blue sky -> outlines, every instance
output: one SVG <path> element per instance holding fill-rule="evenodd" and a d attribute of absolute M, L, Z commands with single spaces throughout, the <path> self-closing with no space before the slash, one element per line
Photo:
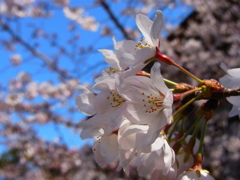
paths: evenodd
<path fill-rule="evenodd" d="M 69 19 L 65 18 L 61 10 L 56 10 L 53 17 L 48 19 L 41 18 L 37 19 L 29 18 L 19 19 L 19 23 L 13 22 L 9 22 L 9 25 L 27 42 L 32 45 L 37 42 L 39 43 L 38 50 L 41 52 L 50 56 L 57 50 L 44 40 L 38 39 L 36 40 L 32 38 L 31 33 L 32 31 L 28 24 L 41 27 L 45 31 L 49 33 L 58 33 L 58 41 L 63 46 L 70 51 L 73 51 L 66 42 L 74 34 L 70 34 L 67 30 Z M 16 46 L 17 51 L 13 53 L 5 50 L 1 46 L 0 50 L 1 58 L 0 71 L 2 78 L 1 83 L 3 86 L 7 86 L 7 80 L 16 76 L 17 73 L 21 71 L 26 71 L 33 75 L 34 80 L 40 83 L 46 80 L 50 80 L 57 84 L 58 82 L 57 76 L 53 73 L 49 76 L 49 71 L 43 69 L 41 60 L 37 58 L 33 58 L 21 45 Z M 92 54 L 84 56 L 77 56 L 76 64 L 74 64 L 64 57 L 60 59 L 60 66 L 66 68 L 83 82 L 93 83 L 93 78 L 92 74 L 99 72 L 108 65 L 103 60 L 102 55 L 96 51 Z M 79 134 L 73 134 L 72 129 L 68 129 L 61 125 L 54 125 L 52 122 L 44 125 L 35 125 L 35 128 L 39 136 L 47 140 L 51 141 L 59 136 L 59 132 L 60 132 L 68 146 L 73 147 L 79 147 L 87 141 L 80 141 Z M 112 42 L 111 37 L 104 38 L 99 36 L 103 24 L 100 24 L 100 27 L 97 32 L 91 32 L 82 30 L 78 28 L 78 32 L 72 32 L 81 34 L 79 40 L 75 46 L 83 46 L 87 47 L 94 44 L 96 49 L 112 48 Z M 171 24 L 172 27 L 177 27 L 180 22 L 184 19 L 193 11 L 191 7 L 180 4 L 177 0 L 176 4 L 178 8 L 173 9 L 169 8 L 165 9 L 163 12 L 165 16 L 165 24 Z M 134 19 L 121 16 L 119 16 L 120 11 L 126 7 L 126 3 L 123 0 L 121 3 L 113 4 L 111 7 L 121 23 L 130 27 L 135 28 L 136 26 Z M 98 22 L 104 23 L 115 29 L 115 25 L 111 22 L 107 21 L 108 16 L 102 8 L 98 7 L 96 8 L 89 8 L 85 11 L 91 15 L 95 16 Z M 25 63 L 17 67 L 13 68 L 8 60 L 9 56 L 15 53 L 21 53 Z M 59 108 L 57 113 L 67 116 L 72 116 L 76 122 L 84 117 L 82 113 L 68 115 L 66 110 L 63 108 Z M 95 0 L 89 0 L 87 1 L 71 1 L 71 6 L 83 6 L 90 7 Z M 124 40 L 123 36 L 119 30 L 114 30 L 114 34 L 117 40 Z M 8 34 L 0 32 L 0 38 L 5 40 L 8 36 Z M 167 36 L 166 31 L 163 31 L 163 36 Z M 69 103 L 73 104 L 75 100 L 70 100 Z M 78 67 L 77 72 L 75 67 Z"/>

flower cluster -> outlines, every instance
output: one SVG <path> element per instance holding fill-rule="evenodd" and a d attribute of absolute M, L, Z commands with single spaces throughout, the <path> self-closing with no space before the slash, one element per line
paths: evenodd
<path fill-rule="evenodd" d="M 83 29 L 91 31 L 95 31 L 97 30 L 99 25 L 96 21 L 94 17 L 90 16 L 87 13 L 83 14 L 84 10 L 83 8 L 77 8 L 69 7 L 65 6 L 63 9 L 64 15 L 68 18 L 72 20 L 77 22 Z"/>
<path fill-rule="evenodd" d="M 218 81 L 212 79 L 208 80 L 201 80 L 177 64 L 170 58 L 160 52 L 160 37 L 163 26 L 163 16 L 161 11 L 157 11 L 153 22 L 143 14 L 137 15 L 136 20 L 137 25 L 144 37 L 139 43 L 134 41 L 128 40 L 117 42 L 113 38 L 114 46 L 114 50 L 100 49 L 99 51 L 103 54 L 105 61 L 111 66 L 103 70 L 102 76 L 97 78 L 93 86 L 79 86 L 82 93 L 76 99 L 76 103 L 80 111 L 89 116 L 88 119 L 80 122 L 81 132 L 81 139 L 91 138 L 95 139 L 92 149 L 94 153 L 96 162 L 101 166 L 114 162 L 118 163 L 118 170 L 123 169 L 128 176 L 130 172 L 130 166 L 135 163 L 139 176 L 155 179 L 170 180 L 200 179 L 205 180 L 211 180 L 213 179 L 206 170 L 202 169 L 203 150 L 203 141 L 207 123 L 212 117 L 214 111 L 217 107 L 220 99 L 226 97 L 239 95 L 239 91 L 224 88 Z M 197 87 L 184 83 L 177 83 L 164 79 L 160 72 L 160 63 L 156 62 L 152 67 L 150 73 L 141 70 L 152 60 L 156 60 L 176 67 L 199 82 Z M 198 120 L 187 121 L 191 128 L 185 129 L 187 118 L 190 112 L 194 111 L 195 101 L 202 100 L 202 104 L 197 110 Z M 169 89 L 165 82 L 173 86 L 173 89 Z M 228 77 L 224 77 L 221 81 L 227 81 Z M 202 129 L 200 137 L 198 136 L 200 129 Z M 175 111 L 173 114 L 173 107 L 175 107 Z"/>
<path fill-rule="evenodd" d="M 11 16 L 15 17 L 14 16 L 22 18 L 25 17 L 32 17 L 36 18 L 40 17 L 49 16 L 50 14 L 43 5 L 36 3 L 35 4 L 35 0 L 20 0 L 22 1 L 16 0 L 11 0 L 7 1 L 1 1 L 0 6 L 0 14 L 6 14 L 6 15 L 11 17 Z"/>

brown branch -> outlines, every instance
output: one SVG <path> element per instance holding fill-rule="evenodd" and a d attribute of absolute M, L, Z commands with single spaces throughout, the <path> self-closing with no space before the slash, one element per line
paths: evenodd
<path fill-rule="evenodd" d="M 225 97 L 238 96 L 240 96 L 240 87 L 238 87 L 234 89 L 226 89 L 224 93 Z"/>
<path fill-rule="evenodd" d="M 122 33 L 126 39 L 132 39 L 124 28 L 120 23 L 111 10 L 109 6 L 105 1 L 106 0 L 100 0 L 100 3 L 103 7 L 110 17 L 111 19 L 118 28 Z"/>

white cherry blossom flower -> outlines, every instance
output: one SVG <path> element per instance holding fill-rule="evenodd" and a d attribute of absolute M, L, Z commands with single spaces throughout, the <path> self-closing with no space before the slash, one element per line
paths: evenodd
<path fill-rule="evenodd" d="M 156 53 L 155 46 L 151 44 L 151 45 L 148 44 L 138 43 L 134 41 L 130 40 L 125 40 L 118 42 L 113 38 L 114 46 L 114 51 L 105 49 L 98 50 L 103 54 L 105 60 L 111 67 L 105 69 L 103 73 L 107 75 L 111 75 L 112 74 L 120 71 L 121 72 L 125 70 L 129 67 L 134 67 L 134 68 L 130 70 L 130 74 L 133 75 L 137 73 L 139 71 L 146 66 L 146 65 L 145 61 L 150 58 L 155 56 Z M 144 29 L 146 28 L 143 26 L 148 26 L 150 23 L 150 21 L 153 25 L 153 22 L 145 16 L 140 14 L 141 15 L 137 15 L 137 24 L 142 33 L 148 37 L 148 28 Z M 161 11 L 158 11 L 156 17 L 157 17 L 155 23 L 154 27 L 159 25 L 160 20 L 162 17 Z M 157 34 L 156 31 L 161 34 L 160 30 L 159 32 L 159 28 L 156 28 L 153 33 L 153 34 Z M 151 42 L 154 41 L 155 36 L 153 36 Z M 124 78 L 126 77 L 128 76 L 124 76 Z"/>
<path fill-rule="evenodd" d="M 180 175 L 177 179 L 178 180 L 214 180 L 214 178 L 210 175 L 209 175 L 208 171 L 204 170 L 189 170 L 185 172 Z"/>
<path fill-rule="evenodd" d="M 142 42 L 137 45 L 137 47 L 139 50 L 138 55 L 141 57 L 143 55 L 148 57 L 144 60 L 146 61 L 141 61 L 141 59 L 137 62 L 142 63 L 144 62 L 145 65 L 147 59 L 153 58 L 157 59 L 168 64 L 171 64 L 171 59 L 165 55 L 160 52 L 160 39 L 164 23 L 164 21 L 162 11 L 158 10 L 156 13 L 154 21 L 152 21 L 146 16 L 142 14 L 138 14 L 136 18 L 136 22 L 139 29 L 142 33 L 145 38 L 143 38 Z"/>
<path fill-rule="evenodd" d="M 19 54 L 14 54 L 10 56 L 10 60 L 13 65 L 15 66 L 19 65 L 22 61 L 22 56 Z"/>
<path fill-rule="evenodd" d="M 114 51 L 106 49 L 100 49 L 99 51 L 103 54 L 104 58 L 105 61 L 114 69 L 119 71 L 123 71 L 130 66 L 132 66 L 134 63 L 135 58 L 134 56 L 136 52 L 134 49 L 135 49 L 137 43 L 135 41 L 127 40 L 116 42 L 115 38 L 113 38 L 114 46 Z"/>
<path fill-rule="evenodd" d="M 8 94 L 5 100 L 6 103 L 10 105 L 14 106 L 22 102 L 23 98 L 23 94 L 21 93 L 11 93 L 13 94 Z"/>
<path fill-rule="evenodd" d="M 64 6 L 63 11 L 66 17 L 72 20 L 78 22 L 76 23 L 80 24 L 83 29 L 91 31 L 95 31 L 97 30 L 99 25 L 96 21 L 94 17 L 90 16 L 87 14 L 85 13 L 84 15 L 84 9 L 82 8 L 76 8 Z"/>
<path fill-rule="evenodd" d="M 225 66 L 222 64 L 221 66 L 226 72 L 228 74 L 219 79 L 220 83 L 227 88 L 229 88 L 233 89 L 239 87 L 240 87 L 240 68 L 229 69 Z M 240 115 L 240 97 L 238 96 L 236 97 L 228 97 L 227 99 L 233 106 L 232 110 L 229 113 L 229 117 L 234 117 L 232 116 Z"/>
<path fill-rule="evenodd" d="M 158 169 L 154 169 L 152 173 L 151 174 L 151 180 L 176 180 L 177 174 L 176 170 L 177 168 L 175 162 L 172 167 L 169 169 L 168 173 L 163 172 L 163 171 Z"/>
<path fill-rule="evenodd" d="M 146 46 L 149 47 L 153 47 L 155 50 L 155 47 L 160 47 L 160 38 L 164 23 L 164 21 L 162 11 L 158 10 L 157 10 L 154 22 L 153 22 L 146 16 L 142 14 L 138 14 L 136 18 L 136 22 L 139 29 L 142 33 L 144 35 L 145 39 L 147 42 Z"/>
<path fill-rule="evenodd" d="M 92 147 L 95 157 L 96 162 L 101 166 L 103 166 L 109 163 L 118 161 L 119 159 L 119 149 L 118 142 L 117 138 L 118 138 L 117 134 L 113 133 L 109 135 L 104 135 L 97 138 Z"/>
<path fill-rule="evenodd" d="M 114 44 L 114 51 L 105 49 L 99 50 L 103 55 L 106 62 L 110 64 L 111 67 L 104 70 L 104 74 L 109 75 L 120 71 L 121 72 L 125 70 L 129 67 L 133 67 L 123 78 L 130 76 L 127 74 L 133 75 L 135 74 L 147 65 L 148 62 L 146 62 L 148 59 L 156 57 L 164 62 L 169 58 L 159 52 L 160 42 L 160 38 L 163 26 L 164 21 L 163 20 L 163 16 L 161 11 L 157 11 L 156 16 L 153 23 L 146 15 L 138 14 L 136 18 L 136 22 L 138 27 L 146 39 L 143 39 L 141 43 L 137 43 L 131 40 L 126 40 L 117 42 L 113 38 Z"/>
<path fill-rule="evenodd" d="M 115 85 L 115 78 L 112 76 L 106 76 L 105 78 L 97 82 L 92 88 L 100 92 L 97 94 L 93 92 L 88 92 L 80 94 L 76 99 L 76 103 L 81 112 L 87 115 L 94 116 L 89 119 L 81 122 L 80 125 L 83 129 L 81 136 L 83 138 L 91 138 L 99 135 L 100 129 L 103 129 L 105 133 L 110 133 L 118 129 L 120 125 L 123 120 L 125 111 L 125 100 L 117 91 Z"/>
<path fill-rule="evenodd" d="M 114 162 L 118 162 L 118 168 L 116 169 L 120 170 L 123 169 L 126 174 L 129 175 L 129 164 L 132 160 L 134 156 L 136 151 L 132 150 L 126 150 L 121 148 L 119 141 L 119 139 L 121 136 L 120 132 L 123 127 L 123 129 L 128 125 L 129 121 L 125 119 L 121 124 L 119 130 L 113 132 L 109 134 L 104 134 L 96 138 L 92 148 L 93 150 L 96 161 L 100 166 L 103 166 L 109 163 Z"/>
<path fill-rule="evenodd" d="M 125 119 L 125 123 L 124 127 L 120 128 L 119 133 L 119 143 L 122 149 L 128 150 L 133 149 L 138 149 L 143 150 L 145 142 L 145 141 L 147 137 L 146 135 L 149 128 L 149 126 L 145 125 L 140 125 L 131 123 L 129 120 L 127 123 Z"/>
<path fill-rule="evenodd" d="M 169 145 L 167 141 L 165 140 L 163 136 L 159 136 L 156 140 L 151 146 L 151 150 L 149 152 L 145 153 L 141 153 L 137 158 L 137 167 L 138 173 L 140 176 L 144 176 L 152 174 L 155 171 L 161 171 L 163 175 L 167 175 L 172 167 L 173 164 L 175 160 L 175 154 L 173 150 Z"/>
<path fill-rule="evenodd" d="M 127 100 L 126 117 L 133 123 L 138 124 L 149 125 L 148 134 L 149 139 L 145 142 L 147 146 L 148 145 L 152 144 L 158 136 L 162 128 L 166 125 L 171 122 L 172 110 L 173 97 L 172 92 L 168 89 L 163 80 L 163 78 L 160 72 L 160 63 L 155 63 L 151 71 L 151 78 L 135 76 L 131 76 L 125 79 L 119 86 L 119 93 Z"/>

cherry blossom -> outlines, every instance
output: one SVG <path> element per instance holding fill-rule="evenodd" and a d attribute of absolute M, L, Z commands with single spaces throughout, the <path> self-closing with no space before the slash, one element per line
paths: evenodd
<path fill-rule="evenodd" d="M 156 58 L 166 62 L 165 58 L 169 60 L 165 55 L 161 54 L 159 50 L 160 46 L 160 38 L 164 22 L 162 12 L 157 10 L 156 16 L 154 22 L 153 22 L 146 16 L 142 14 L 138 14 L 136 17 L 136 22 L 138 27 L 146 39 L 141 40 L 141 44 L 131 40 L 124 40 L 117 43 L 113 37 L 114 45 L 114 51 L 105 49 L 99 50 L 103 55 L 106 62 L 110 64 L 111 67 L 104 70 L 104 74 L 110 75 L 116 72 L 120 72 L 126 70 L 129 66 L 134 67 L 128 71 L 126 75 L 121 75 L 123 79 L 130 75 L 134 75 L 148 64 L 147 60 Z"/>
<path fill-rule="evenodd" d="M 145 125 L 140 125 L 134 124 L 127 120 L 125 120 L 125 125 L 121 128 L 119 130 L 119 143 L 122 149 L 128 150 L 133 149 L 138 149 L 142 150 L 144 148 L 144 144 L 145 140 L 147 131 L 149 127 Z"/>
<path fill-rule="evenodd" d="M 144 37 L 141 41 L 143 42 L 137 44 L 137 49 L 139 49 L 139 53 L 138 51 L 139 56 L 148 56 L 148 58 L 146 58 L 144 63 L 146 63 L 146 60 L 153 58 L 157 59 L 168 64 L 171 64 L 172 60 L 168 57 L 160 52 L 160 38 L 162 31 L 164 23 L 164 21 L 162 11 L 158 10 L 157 10 L 154 21 L 152 21 L 146 16 L 142 14 L 138 14 L 136 17 L 136 23 L 139 29 L 142 33 L 145 38 Z M 138 63 L 143 63 L 143 61 L 139 60 Z"/>
<path fill-rule="evenodd" d="M 151 146 L 151 150 L 149 152 L 141 153 L 137 158 L 137 169 L 140 176 L 145 176 L 154 173 L 154 171 L 162 172 L 163 175 L 167 175 L 171 170 L 173 164 L 175 160 L 175 154 L 173 150 L 169 145 L 167 141 L 162 137 L 164 136 L 159 136 L 156 140 Z"/>
<path fill-rule="evenodd" d="M 8 95 L 7 94 L 6 100 L 5 100 L 7 104 L 14 106 L 15 105 L 20 104 L 18 103 L 22 102 L 23 98 L 23 94 L 21 93 L 13 93 Z"/>
<path fill-rule="evenodd" d="M 39 6 L 36 4 L 35 5 L 35 0 L 20 0 L 22 1 L 16 0 L 11 0 L 7 1 L 3 1 L 0 5 L 0 14 L 5 14 L 9 16 L 16 16 L 22 18 L 29 16 L 32 17 L 37 17 L 48 16 L 50 15 L 47 10 L 43 7 Z"/>
<path fill-rule="evenodd" d="M 162 77 L 160 73 L 160 63 L 155 63 L 151 71 L 151 79 L 146 77 L 133 76 L 127 77 L 119 87 L 119 91 L 122 96 L 127 100 L 126 116 L 132 123 L 141 124 L 145 124 L 149 125 L 148 131 L 149 139 L 145 141 L 146 145 L 149 145 L 154 142 L 162 128 L 166 125 L 171 122 L 173 97 L 172 93 L 165 84 Z"/>
<path fill-rule="evenodd" d="M 91 31 L 95 31 L 97 30 L 99 25 L 96 21 L 94 17 L 90 16 L 87 13 L 83 14 L 84 10 L 83 8 L 76 8 L 64 6 L 63 11 L 66 17 L 72 20 L 78 22 L 76 23 L 80 24 L 83 29 Z"/>
<path fill-rule="evenodd" d="M 158 179 L 165 180 L 176 180 L 176 176 L 177 176 L 176 172 L 176 168 L 175 166 L 177 165 L 173 164 L 173 167 L 170 168 L 167 174 L 165 173 L 161 170 L 157 169 L 157 168 L 153 170 L 153 173 L 152 171 L 150 178 L 151 176 L 151 180 L 160 180 Z"/>
<path fill-rule="evenodd" d="M 10 60 L 14 66 L 15 66 L 19 65 L 22 61 L 22 56 L 19 54 L 14 54 L 10 56 Z"/>
<path fill-rule="evenodd" d="M 214 178 L 210 175 L 209 175 L 208 171 L 204 170 L 191 170 L 187 171 L 183 173 L 179 176 L 178 176 L 177 180 L 214 180 Z"/>
<path fill-rule="evenodd" d="M 96 162 L 101 166 L 105 165 L 111 162 L 115 162 L 119 160 L 119 149 L 118 142 L 117 138 L 118 138 L 117 134 L 113 133 L 109 135 L 104 135 L 97 138 L 92 147 L 93 151 L 95 155 Z"/>
<path fill-rule="evenodd" d="M 222 68 L 226 71 L 227 75 L 224 76 L 219 80 L 221 84 L 227 88 L 231 88 L 232 89 L 236 88 L 240 86 L 240 68 L 229 69 L 225 66 L 222 63 Z M 239 96 L 237 97 L 228 97 L 227 99 L 233 106 L 232 110 L 229 112 L 229 116 L 232 117 L 238 115 L 240 115 L 240 98 Z"/>
<path fill-rule="evenodd" d="M 200 146 L 196 149 L 203 156 L 203 143 L 209 144 L 204 151 L 207 155 L 204 160 L 216 178 L 229 176 L 238 179 L 239 172 L 234 171 L 238 151 L 231 144 L 235 145 L 236 138 L 232 138 L 216 152 L 209 152 L 213 146 L 230 139 L 225 135 L 235 133 L 236 122 L 226 124 L 223 118 L 216 121 L 222 114 L 214 113 L 217 104 L 208 103 L 213 99 L 217 101 L 234 94 L 233 101 L 237 102 L 239 93 L 239 80 L 228 86 L 232 79 L 239 78 L 238 73 L 234 78 L 228 72 L 229 79 L 222 83 L 229 90 L 220 87 L 221 92 L 206 84 L 193 85 L 191 90 L 183 88 L 181 92 L 177 92 L 178 81 L 183 80 L 182 76 L 176 77 L 178 73 L 164 64 L 164 80 L 173 93 L 174 97 L 174 111 L 171 122 L 161 120 L 163 115 L 159 114 L 159 119 L 145 118 L 125 108 L 135 105 L 131 98 L 126 98 L 129 93 L 134 94 L 134 89 L 129 79 L 134 81 L 142 76 L 151 77 L 143 79 L 152 83 L 139 84 L 139 90 L 155 87 L 156 83 L 148 73 L 140 70 L 154 59 L 166 62 L 170 60 L 160 52 L 160 37 L 163 20 L 158 10 L 153 22 L 145 16 L 153 13 L 154 9 L 170 8 L 172 16 L 178 3 L 171 3 L 169 7 L 165 6 L 171 0 L 136 0 L 132 4 L 130 0 L 124 1 L 101 1 L 73 3 L 68 0 L 40 1 L 32 0 L 6 0 L 0 2 L 1 44 L 3 66 L 0 70 L 2 74 L 0 101 L 1 143 L 3 149 L 0 160 L 2 165 L 0 170 L 1 178 L 6 179 L 79 179 L 120 179 L 125 178 L 123 173 L 113 172 L 118 165 L 117 171 L 123 169 L 129 179 L 175 180 L 182 172 L 187 179 L 201 173 L 202 169 L 196 170 L 191 174 L 196 164 L 196 150 L 187 141 L 189 135 L 195 143 L 197 137 L 192 134 L 201 134 Z M 169 38 L 161 40 L 161 48 L 186 68 L 205 78 L 210 78 L 214 71 L 214 77 L 218 77 L 221 72 L 217 70 L 216 64 L 223 61 L 232 67 L 238 67 L 239 48 L 236 15 L 239 9 L 236 3 L 224 2 L 214 0 L 209 3 L 191 0 L 183 0 L 194 5 L 198 13 L 194 13 L 185 19 L 183 24 L 176 28 L 172 25 L 166 25 L 172 27 Z M 75 118 L 76 106 L 72 104 L 73 90 L 72 86 L 77 85 L 73 78 L 84 80 L 96 67 L 93 51 L 109 38 L 104 35 L 111 36 L 115 35 L 118 40 L 120 34 L 128 38 L 137 39 L 141 30 L 144 37 L 139 43 L 135 41 L 114 41 L 114 51 L 107 50 L 103 45 L 101 51 L 106 62 L 111 66 L 103 71 L 103 76 L 95 80 L 95 85 L 78 87 L 82 94 L 77 101 L 79 108 L 87 117 L 79 123 Z M 70 149 L 65 144 L 73 142 L 68 140 L 66 135 L 58 125 L 69 127 L 78 133 L 81 128 L 81 138 L 94 138 L 94 148 Z M 44 123 L 51 123 L 58 136 L 49 141 L 43 140 L 36 131 Z M 65 7 L 71 9 L 68 26 L 61 27 L 61 22 L 66 23 L 63 18 L 59 21 L 59 13 Z M 140 12 L 145 15 L 137 15 L 139 30 L 125 18 Z M 204 126 L 214 114 L 216 115 L 210 126 L 211 133 L 207 135 L 204 141 Z M 229 131 L 211 136 L 219 126 L 214 126 L 215 122 L 221 125 L 228 126 Z M 223 154 L 226 171 L 219 171 L 219 158 Z M 233 103 L 232 115 L 239 115 L 239 104 Z M 51 19 L 59 25 L 47 28 Z M 96 162 L 103 167 L 99 167 L 93 162 L 92 151 L 93 149 Z M 31 17 L 44 17 L 44 23 L 39 23 L 38 19 Z M 117 104 L 122 101 L 121 106 L 113 108 L 109 103 Z M 122 3 L 130 5 L 125 8 L 117 9 Z M 69 30 L 70 34 L 63 37 L 64 29 Z M 96 32 L 87 32 L 91 37 L 85 35 L 85 29 Z M 154 95 L 160 94 L 164 98 L 157 87 Z M 222 152 L 234 152 L 228 157 Z M 101 23 L 102 32 L 96 30 Z M 4 59 L 11 60 L 4 65 Z M 93 58 L 93 62 L 84 63 Z M 59 12 L 54 17 L 49 15 Z M 121 12 L 128 16 L 123 18 Z M 188 116 L 190 110 L 194 115 Z M 87 10 L 91 15 L 85 14 Z M 174 149 L 176 157 L 172 154 Z M 228 9 L 230 13 L 224 13 Z M 195 37 L 194 41 L 189 37 Z M 93 37 L 96 41 L 90 41 Z M 206 65 L 202 68 L 201 63 Z M 216 92 L 217 96 L 211 95 Z M 23 70 L 27 72 L 18 73 Z M 198 116 L 197 120 L 192 118 Z M 169 16 L 167 20 L 173 18 Z M 199 121 L 199 125 L 194 124 Z"/>
<path fill-rule="evenodd" d="M 97 82 L 92 88 L 100 92 L 100 93 L 97 94 L 93 92 L 94 91 L 81 94 L 77 97 L 76 102 L 80 110 L 84 113 L 88 115 L 94 115 L 93 117 L 86 121 L 81 122 L 81 125 L 85 127 L 85 130 L 80 135 L 84 136 L 86 129 L 91 128 L 95 129 L 102 128 L 106 131 L 110 133 L 118 128 L 123 120 L 124 116 L 125 103 L 125 99 L 117 92 L 115 82 L 115 78 L 112 76 L 107 76 L 102 80 Z"/>
<path fill-rule="evenodd" d="M 146 40 L 147 44 L 144 44 L 148 47 L 153 47 L 155 50 L 155 47 L 160 47 L 160 38 L 164 23 L 163 16 L 162 12 L 159 10 L 155 12 L 157 13 L 156 14 L 154 22 L 153 22 L 146 16 L 142 14 L 138 14 L 136 17 L 136 23 L 139 29 L 142 33 L 146 39 L 143 40 Z"/>
<path fill-rule="evenodd" d="M 137 43 L 134 41 L 129 40 L 125 40 L 118 42 L 116 42 L 115 38 L 113 38 L 114 46 L 114 51 L 106 49 L 100 49 L 99 51 L 103 54 L 104 58 L 104 59 L 111 67 L 117 71 L 123 71 L 130 66 L 131 66 L 136 63 L 134 55 L 135 55 L 135 51 L 134 49 Z"/>

